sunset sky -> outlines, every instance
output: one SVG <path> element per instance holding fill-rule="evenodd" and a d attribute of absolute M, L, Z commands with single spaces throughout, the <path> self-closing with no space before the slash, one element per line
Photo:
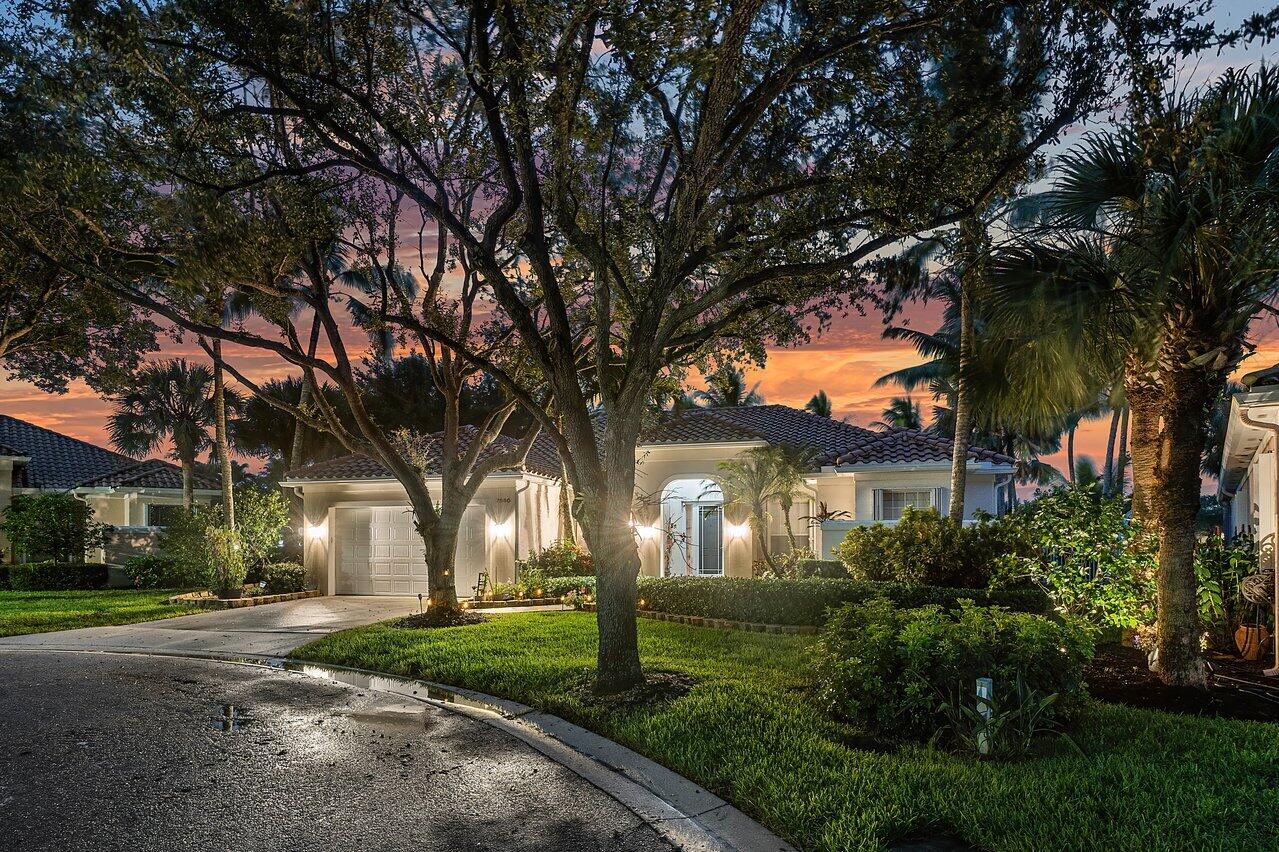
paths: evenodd
<path fill-rule="evenodd" d="M 855 314 L 839 320 L 831 331 L 806 348 L 771 351 L 766 368 L 750 373 L 750 383 L 758 382 L 766 401 L 801 406 L 819 389 L 824 389 L 833 400 L 837 418 L 846 416 L 861 426 L 876 420 L 895 390 L 872 388 L 874 381 L 884 373 L 919 362 L 912 348 L 881 339 L 882 317 L 872 312 L 864 317 Z M 0 411 L 102 445 L 106 446 L 105 421 L 111 407 L 79 382 L 63 395 L 48 395 L 25 383 L 0 378 Z M 1199 58 L 1184 67 L 1179 82 L 1184 87 L 1216 76 L 1226 67 L 1275 61 L 1277 47 L 1271 43 Z M 1258 350 L 1245 365 L 1244 371 L 1279 362 L 1279 336 L 1272 322 L 1257 330 Z M 1083 425 L 1077 439 L 1077 453 L 1090 456 L 1099 461 L 1104 455 L 1108 423 L 1101 420 Z M 234 360 L 253 379 L 286 373 L 274 356 L 241 351 Z M 1249 14 L 1262 10 L 1265 5 L 1257 0 L 1237 0 L 1219 3 L 1214 15 L 1222 24 L 1236 23 Z M 931 330 L 936 322 L 936 307 L 908 311 L 907 316 L 915 328 Z M 167 341 L 158 357 L 184 356 L 199 358 L 192 340 L 180 345 Z M 1072 128 L 1061 144 L 1066 147 L 1083 133 L 1100 125 Z M 931 413 L 931 399 L 921 399 L 926 419 Z M 1064 468 L 1063 459 L 1051 458 L 1047 460 Z"/>

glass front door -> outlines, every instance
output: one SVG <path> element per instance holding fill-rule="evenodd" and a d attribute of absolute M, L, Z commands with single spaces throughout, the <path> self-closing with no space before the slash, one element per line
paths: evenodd
<path fill-rule="evenodd" d="M 698 505 L 696 509 L 697 525 L 697 538 L 696 544 L 698 574 L 703 575 L 723 575 L 723 550 L 722 545 L 723 509 L 722 505 Z"/>

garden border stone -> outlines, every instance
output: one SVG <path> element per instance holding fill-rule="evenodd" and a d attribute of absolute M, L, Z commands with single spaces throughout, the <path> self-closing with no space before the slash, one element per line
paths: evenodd
<path fill-rule="evenodd" d="M 218 598 L 206 592 L 189 592 L 170 597 L 167 603 L 192 605 L 212 609 L 229 609 L 249 607 L 317 597 L 321 595 L 320 590 L 307 590 L 300 592 L 247 596 L 234 599 Z"/>

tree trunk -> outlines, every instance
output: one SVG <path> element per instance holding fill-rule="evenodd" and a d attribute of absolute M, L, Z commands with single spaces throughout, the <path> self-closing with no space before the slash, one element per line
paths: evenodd
<path fill-rule="evenodd" d="M 1157 536 L 1159 532 L 1159 518 L 1152 508 L 1152 499 L 1156 491 L 1155 470 L 1159 452 L 1159 415 L 1160 393 L 1158 389 L 1153 387 L 1130 388 L 1126 392 L 1129 400 L 1131 433 L 1131 457 L 1133 470 L 1132 501 L 1132 520 L 1140 525 L 1145 532 Z"/>
<path fill-rule="evenodd" d="M 423 541 L 425 560 L 427 565 L 428 599 L 431 610 L 437 613 L 453 612 L 459 609 L 456 587 L 455 564 L 456 545 L 459 525 L 455 520 L 446 522 L 444 518 L 436 513 L 425 485 L 417 482 L 409 491 L 409 500 L 414 512 L 415 527 Z"/>
<path fill-rule="evenodd" d="M 965 509 L 966 474 L 972 427 L 972 418 L 969 383 L 973 350 L 974 323 L 972 313 L 971 283 L 966 274 L 960 285 L 960 329 L 959 360 L 956 378 L 956 398 L 954 414 L 954 432 L 950 489 L 949 518 L 962 523 Z"/>
<path fill-rule="evenodd" d="M 572 509 L 569 492 L 570 488 L 567 472 L 562 465 L 562 475 L 558 501 L 559 531 L 558 540 L 566 542 L 574 542 Z"/>
<path fill-rule="evenodd" d="M 178 453 L 182 476 L 183 506 L 188 512 L 193 509 L 194 501 L 195 455 L 193 449 L 178 447 Z"/>
<path fill-rule="evenodd" d="M 749 524 L 760 548 L 761 556 L 768 570 L 770 575 L 777 576 L 777 565 L 770 552 L 768 539 L 766 518 L 763 507 L 756 507 L 756 511 L 749 519 Z"/>
<path fill-rule="evenodd" d="M 304 440 L 306 427 L 304 423 L 299 420 L 295 420 L 294 429 L 288 465 L 288 470 L 292 471 L 301 467 L 303 462 Z M 309 385 L 304 379 L 301 386 L 299 397 L 299 408 L 305 411 L 310 401 L 310 390 Z"/>
<path fill-rule="evenodd" d="M 590 502 L 595 504 L 583 517 L 582 529 L 595 563 L 597 580 L 596 603 L 597 625 L 599 635 L 596 690 L 603 694 L 621 692 L 643 683 L 644 677 L 639 657 L 636 608 L 638 599 L 637 580 L 641 565 L 636 541 L 628 523 L 632 498 L 624 484 L 620 483 L 599 494 Z"/>
<path fill-rule="evenodd" d="M 1068 428 L 1067 449 L 1067 453 L 1068 481 L 1073 484 L 1076 480 L 1076 471 L 1074 446 L 1077 423 L 1072 422 Z"/>
<path fill-rule="evenodd" d="M 1122 496 L 1125 490 L 1126 474 L 1129 461 L 1128 454 L 1128 441 L 1130 414 L 1129 406 L 1125 405 L 1122 409 L 1120 428 L 1118 456 L 1116 460 L 1115 480 L 1114 484 L 1116 493 Z"/>
<path fill-rule="evenodd" d="M 1211 377 L 1200 369 L 1173 368 L 1166 377 L 1162 432 L 1159 439 L 1152 508 L 1161 529 L 1157 581 L 1157 621 L 1156 654 L 1151 666 L 1163 682 L 1171 685 L 1207 687 L 1206 668 L 1200 653 L 1196 579 L 1194 561 L 1196 539 L 1195 522 L 1200 504 L 1200 461 L 1204 445 L 1204 414 L 1214 396 Z M 1169 359 L 1179 365 L 1188 359 Z"/>
<path fill-rule="evenodd" d="M 1113 467 L 1115 460 L 1114 455 L 1120 416 L 1120 409 L 1113 409 L 1111 419 L 1103 473 L 1103 494 L 1109 496 L 1113 493 L 1115 480 Z"/>
<path fill-rule="evenodd" d="M 212 342 L 214 361 L 213 370 L 214 382 L 215 433 L 216 451 L 221 470 L 222 501 L 224 509 L 226 526 L 233 529 L 235 525 L 233 479 L 233 474 L 229 448 L 224 375 L 221 363 L 221 340 L 215 337 Z"/>
<path fill-rule="evenodd" d="M 791 516 L 791 511 L 794 505 L 789 501 L 782 503 L 781 507 L 785 532 L 787 536 L 789 545 L 792 552 L 798 550 L 798 543 L 793 528 Z"/>

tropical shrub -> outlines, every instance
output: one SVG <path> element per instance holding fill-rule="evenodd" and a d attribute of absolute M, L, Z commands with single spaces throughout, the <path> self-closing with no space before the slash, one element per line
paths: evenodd
<path fill-rule="evenodd" d="M 1121 497 L 1104 498 L 1098 485 L 1094 483 L 1060 486 L 1019 507 L 1005 522 L 1018 528 L 1031 547 L 1029 551 L 1004 554 L 995 583 L 1024 583 L 1028 578 L 1046 590 L 1059 611 L 1101 627 L 1131 628 L 1149 622 L 1152 613 L 1153 583 L 1154 542 L 1126 519 Z"/>
<path fill-rule="evenodd" d="M 580 593 L 584 587 L 589 594 L 594 594 L 597 579 L 593 576 L 571 576 L 547 578 L 543 587 L 545 596 L 560 598 L 575 592 Z"/>
<path fill-rule="evenodd" d="M 265 489 L 253 484 L 244 484 L 235 490 L 235 512 L 236 528 L 241 538 L 247 566 L 251 572 L 262 569 L 272 560 L 278 558 L 282 544 L 282 535 L 290 520 L 290 506 L 279 489 Z"/>
<path fill-rule="evenodd" d="M 1255 538 L 1247 534 L 1236 534 L 1229 542 L 1218 532 L 1200 538 L 1195 549 L 1195 568 L 1198 587 L 1197 601 L 1200 621 L 1214 647 L 1225 650 L 1233 649 L 1233 634 L 1249 615 L 1252 607 L 1240 594 L 1240 580 L 1257 571 L 1259 562 L 1258 546 Z"/>
<path fill-rule="evenodd" d="M 853 579 L 924 584 L 969 588 L 984 588 L 998 571 L 1000 557 L 1010 554 L 1028 553 L 1029 549 L 1016 528 L 1003 519 L 985 518 L 968 526 L 941 514 L 935 509 L 907 508 L 898 522 L 891 526 L 880 523 L 851 529 L 835 552 Z"/>
<path fill-rule="evenodd" d="M 836 560 L 824 560 L 812 558 L 803 558 L 798 560 L 795 571 L 797 578 L 816 578 L 849 579 L 851 575 L 843 562 Z"/>
<path fill-rule="evenodd" d="M 194 510 L 184 509 L 174 513 L 167 526 L 162 529 L 158 537 L 158 546 L 161 553 L 175 563 L 175 570 L 181 576 L 189 576 L 202 585 L 207 579 L 206 569 L 208 564 L 207 541 L 209 531 L 220 526 L 222 517 L 221 506 L 201 506 Z"/>
<path fill-rule="evenodd" d="M 946 608 L 956 607 L 963 598 L 981 604 L 997 604 L 1018 610 L 1043 613 L 1051 605 L 1046 596 L 1038 589 L 1008 589 L 993 591 L 846 579 L 795 579 L 696 577 L 640 577 L 638 583 L 639 595 L 645 602 L 646 609 L 674 614 L 759 623 L 816 626 L 824 624 L 829 610 L 848 603 L 859 603 L 878 598 L 885 598 L 907 607 L 936 604 Z"/>
<path fill-rule="evenodd" d="M 799 579 L 815 577 L 849 578 L 849 572 L 842 562 L 831 560 L 818 560 L 809 548 L 798 548 L 782 555 L 775 556 L 771 567 L 760 559 L 753 564 L 753 576 L 778 578 Z"/>
<path fill-rule="evenodd" d="M 540 551 L 531 555 L 521 563 L 521 578 L 529 571 L 540 571 L 543 578 L 549 578 L 594 575 L 595 569 L 593 559 L 589 551 L 572 541 L 562 540 L 552 544 Z"/>
<path fill-rule="evenodd" d="M 238 597 L 242 593 L 247 572 L 243 544 L 237 530 L 221 526 L 215 526 L 207 528 L 202 556 L 204 568 L 203 573 L 209 588 L 220 597 Z"/>
<path fill-rule="evenodd" d="M 306 584 L 306 572 L 303 566 L 295 562 L 285 561 L 268 563 L 260 569 L 261 582 L 265 583 L 265 593 L 270 594 L 284 594 L 304 591 Z"/>
<path fill-rule="evenodd" d="M 0 513 L 0 529 L 8 539 L 15 554 L 31 562 L 75 563 L 84 561 L 88 552 L 104 546 L 110 538 L 112 527 L 93 520 L 93 510 L 87 503 L 70 494 L 49 492 L 31 495 L 23 494 L 13 496 L 11 504 Z"/>
<path fill-rule="evenodd" d="M 30 591 L 95 590 L 106 588 L 108 580 L 108 567 L 104 564 L 77 562 L 48 562 L 14 564 L 9 566 L 9 585 L 15 591 Z"/>
<path fill-rule="evenodd" d="M 203 577 L 184 569 L 187 568 L 170 556 L 159 554 L 140 554 L 128 557 L 124 562 L 123 569 L 135 588 L 143 589 L 160 588 L 184 588 L 200 585 Z"/>
<path fill-rule="evenodd" d="M 963 600 L 952 610 L 935 605 L 904 609 L 883 598 L 842 606 L 832 614 L 813 654 L 817 699 L 827 712 L 872 734 L 887 738 L 928 738 L 948 723 L 947 711 L 975 691 L 977 677 L 992 677 L 996 703 L 1013 704 L 1018 682 L 1044 696 L 1057 695 L 1044 721 L 1075 711 L 1083 695 L 1083 666 L 1093 653 L 1089 633 L 1081 626 L 1027 613 L 1017 613 L 997 607 L 980 607 Z"/>

